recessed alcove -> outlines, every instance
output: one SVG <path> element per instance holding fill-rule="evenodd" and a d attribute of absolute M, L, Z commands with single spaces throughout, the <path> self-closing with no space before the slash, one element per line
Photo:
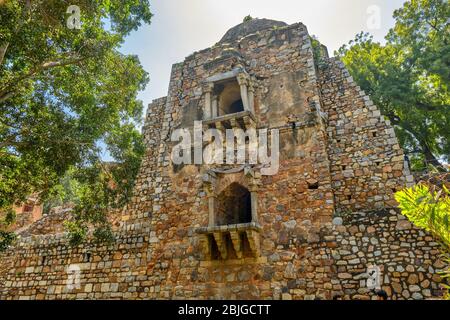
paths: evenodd
<path fill-rule="evenodd" d="M 251 199 L 251 195 L 248 189 L 236 183 L 231 183 L 217 198 L 217 210 L 216 223 L 218 226 L 225 225 L 230 225 L 246 223 L 250 223 L 252 220 Z"/>
<path fill-rule="evenodd" d="M 244 112 L 254 113 L 254 104 L 256 79 L 251 78 L 241 67 L 224 73 L 215 75 L 210 77 L 205 80 L 204 93 L 204 101 L 203 120 L 209 120 Z"/>

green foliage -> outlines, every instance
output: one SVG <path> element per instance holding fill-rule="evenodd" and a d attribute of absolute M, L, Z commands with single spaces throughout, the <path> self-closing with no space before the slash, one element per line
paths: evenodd
<path fill-rule="evenodd" d="M 419 184 L 414 187 L 405 189 L 396 193 L 395 198 L 398 202 L 403 215 L 404 215 L 417 226 L 430 232 L 439 238 L 450 250 L 450 227 L 449 223 L 450 215 L 450 192 L 444 185 L 442 190 L 436 191 L 430 191 L 430 188 L 424 184 Z"/>
<path fill-rule="evenodd" d="M 318 68 L 322 62 L 323 58 L 324 58 L 324 54 L 323 50 L 324 50 L 322 45 L 316 36 L 312 35 L 310 38 L 311 43 L 314 55 L 314 60 L 316 68 Z"/>
<path fill-rule="evenodd" d="M 450 66 L 449 26 L 447 22 L 450 8 L 446 0 L 413 0 L 405 3 L 403 7 L 394 13 L 396 24 L 386 37 L 387 43 L 383 45 L 374 42 L 369 34 L 361 33 L 347 45 L 342 46 L 337 53 L 341 58 L 360 87 L 368 93 L 395 127 L 401 144 L 407 153 L 411 155 L 413 168 L 421 170 L 430 164 L 444 170 L 439 160 L 449 162 L 450 150 L 450 95 L 449 91 L 450 75 Z"/>
<path fill-rule="evenodd" d="M 0 230 L 0 252 L 6 250 L 14 241 L 16 239 L 16 235 L 12 232 L 11 232 Z"/>
<path fill-rule="evenodd" d="M 412 188 L 408 188 L 396 193 L 395 197 L 403 214 L 415 225 L 432 233 L 438 239 L 442 242 L 444 249 L 443 259 L 447 264 L 447 269 L 441 272 L 442 279 L 450 279 L 450 255 L 449 257 L 450 249 L 450 192 L 444 185 L 440 191 L 431 190 L 427 185 L 421 183 Z M 444 298 L 450 301 L 450 287 L 444 283 L 442 285 L 447 291 Z"/>
<path fill-rule="evenodd" d="M 247 22 L 252 21 L 254 18 L 250 15 L 246 15 L 248 16 L 244 17 L 243 21 L 244 23 Z"/>
<path fill-rule="evenodd" d="M 79 203 L 80 182 L 75 178 L 76 171 L 75 168 L 70 168 L 66 173 L 60 180 L 58 184 L 51 188 L 49 192 L 47 198 L 43 204 L 43 214 L 49 214 L 52 208 L 57 207 L 68 205 L 74 205 Z"/>
<path fill-rule="evenodd" d="M 15 221 L 16 217 L 15 211 L 10 208 L 8 208 L 4 214 L 4 216 L 2 220 L 0 220 L 0 252 L 6 250 L 14 241 L 16 239 L 16 235 L 12 232 L 6 230 L 8 226 L 12 225 Z"/>
<path fill-rule="evenodd" d="M 84 224 L 77 223 L 72 221 L 65 221 L 64 224 L 65 227 L 69 233 L 70 240 L 70 244 L 73 246 L 77 246 L 77 245 L 81 244 L 86 237 L 88 232 L 88 227 Z"/>
<path fill-rule="evenodd" d="M 100 219 L 91 217 L 106 214 L 108 210 L 124 203 L 130 197 L 130 186 L 134 181 L 138 165 L 143 154 L 142 137 L 136 129 L 141 120 L 143 105 L 137 98 L 138 91 L 143 90 L 148 82 L 148 76 L 135 56 L 121 54 L 118 50 L 128 34 L 144 23 L 150 23 L 151 15 L 148 0 L 80 0 L 75 2 L 38 0 L 34 1 L 9 0 L 0 5 L 0 210 L 4 210 L 25 200 L 28 195 L 38 193 L 41 200 L 51 199 L 56 203 L 76 199 L 76 221 L 95 225 Z M 69 29 L 66 24 L 68 5 L 77 4 L 81 10 L 81 29 Z M 101 153 L 107 149 L 116 163 L 113 170 L 106 172 Z M 102 193 L 98 196 L 93 190 L 98 190 L 103 186 Z M 84 233 L 72 227 L 79 236 Z M 111 183 L 115 188 L 103 187 Z M 73 193 L 63 194 L 73 188 Z"/>

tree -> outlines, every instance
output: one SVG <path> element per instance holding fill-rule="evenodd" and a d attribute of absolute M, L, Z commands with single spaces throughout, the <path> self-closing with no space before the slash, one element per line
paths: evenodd
<path fill-rule="evenodd" d="M 404 4 L 403 8 L 394 12 L 396 24 L 386 37 L 386 45 L 375 43 L 369 34 L 360 33 L 353 41 L 339 49 L 338 53 L 361 88 L 371 95 L 374 101 L 395 127 L 401 144 L 408 154 L 412 154 L 412 161 L 418 168 L 423 159 L 426 164 L 430 164 L 443 170 L 442 161 L 450 162 L 450 133 L 448 129 L 450 124 L 450 96 L 449 89 L 450 47 L 448 43 L 449 25 L 447 21 L 449 14 L 449 6 L 446 0 L 412 0 Z"/>
<path fill-rule="evenodd" d="M 83 186 L 84 193 L 76 209 L 76 221 L 79 225 L 94 224 L 100 229 L 106 226 L 106 213 L 110 208 L 121 205 L 129 198 L 132 185 L 144 151 L 141 136 L 135 128 L 141 120 L 143 105 L 137 98 L 138 91 L 143 90 L 149 79 L 136 56 L 124 55 L 118 51 L 126 36 L 143 23 L 150 23 L 151 14 L 147 0 L 89 0 L 67 1 L 29 0 L 11 0 L 0 3 L 0 210 L 6 211 L 15 203 L 23 201 L 27 195 L 37 192 L 43 201 L 52 192 L 69 169 L 74 171 L 74 176 Z M 68 19 L 77 19 L 77 10 L 67 10 L 73 3 L 78 6 L 81 19 L 80 28 L 69 28 Z M 106 170 L 101 155 L 104 149 L 108 150 L 117 164 Z"/>

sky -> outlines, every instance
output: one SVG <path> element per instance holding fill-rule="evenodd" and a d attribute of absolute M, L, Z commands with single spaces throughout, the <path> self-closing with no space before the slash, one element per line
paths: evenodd
<path fill-rule="evenodd" d="M 249 14 L 255 18 L 265 18 L 283 21 L 289 24 L 297 22 L 302 22 L 306 25 L 310 34 L 317 36 L 321 43 L 328 47 L 330 55 L 342 45 L 353 39 L 356 34 L 362 31 L 367 31 L 371 33 L 376 41 L 383 42 L 385 36 L 394 23 L 392 16 L 394 10 L 401 7 L 405 0 L 245 0 L 150 0 L 151 10 L 154 15 L 151 25 L 144 25 L 128 37 L 121 49 L 122 53 L 138 55 L 143 67 L 150 75 L 150 81 L 145 90 L 138 95 L 146 107 L 154 99 L 167 95 L 169 81 L 172 64 L 183 61 L 186 57 L 194 52 L 210 47 L 220 40 L 227 30 L 242 22 L 243 18 Z"/>

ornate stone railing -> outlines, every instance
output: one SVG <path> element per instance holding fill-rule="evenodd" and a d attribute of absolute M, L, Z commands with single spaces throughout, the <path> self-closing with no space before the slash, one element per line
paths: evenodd
<path fill-rule="evenodd" d="M 237 259 L 241 259 L 249 255 L 252 257 L 256 258 L 260 256 L 260 233 L 262 229 L 259 224 L 253 222 L 249 223 L 232 225 L 205 227 L 200 228 L 195 231 L 201 236 L 201 239 L 205 260 L 213 260 L 218 258 L 224 260 L 229 259 L 234 253 Z M 215 248 L 217 248 L 218 252 L 214 252 Z M 230 252 L 232 247 L 233 253 Z"/>

